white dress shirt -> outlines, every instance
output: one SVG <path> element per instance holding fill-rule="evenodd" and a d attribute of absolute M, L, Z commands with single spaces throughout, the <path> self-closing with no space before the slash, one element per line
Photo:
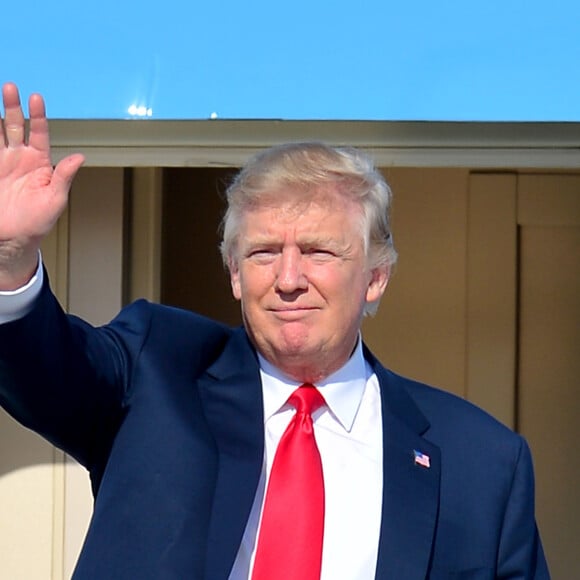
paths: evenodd
<path fill-rule="evenodd" d="M 325 492 L 325 517 L 321 580 L 372 580 L 375 576 L 381 519 L 383 477 L 381 404 L 378 380 L 363 356 L 360 338 L 354 353 L 343 367 L 317 385 L 327 404 L 313 413 L 314 430 L 323 465 Z M 285 402 L 300 384 L 290 380 L 260 356 L 260 369 L 262 381 L 265 425 L 265 458 L 257 493 L 236 559 L 229 580 L 248 580 L 253 564 L 266 486 L 277 446 L 296 409 Z M 16 291 L 0 293 L 0 324 L 23 317 L 31 308 L 42 287 L 43 272 L 41 266 L 27 285 Z"/>
<path fill-rule="evenodd" d="M 316 384 L 328 405 L 313 412 L 314 430 L 323 465 L 325 492 L 325 517 L 321 580 L 370 580 L 375 578 L 381 517 L 383 474 L 381 406 L 378 379 L 364 358 L 360 339 L 353 355 L 340 370 Z M 259 486 L 236 560 L 229 580 L 248 580 L 252 568 L 266 487 L 277 445 L 295 411 L 286 401 L 300 384 L 289 380 L 260 356 L 265 422 L 265 457 Z"/>

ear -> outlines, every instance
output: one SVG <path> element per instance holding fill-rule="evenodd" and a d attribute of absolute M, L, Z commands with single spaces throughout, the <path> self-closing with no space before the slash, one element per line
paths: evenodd
<path fill-rule="evenodd" d="M 371 275 L 366 294 L 366 301 L 369 303 L 378 301 L 381 298 L 385 291 L 389 280 L 390 272 L 389 266 L 383 265 L 384 266 L 379 266 L 371 270 L 370 275 Z"/>
<path fill-rule="evenodd" d="M 237 300 L 241 300 L 241 287 L 240 274 L 237 262 L 233 259 L 231 257 L 228 261 L 228 268 L 230 275 L 230 282 L 232 290 L 233 297 Z"/>

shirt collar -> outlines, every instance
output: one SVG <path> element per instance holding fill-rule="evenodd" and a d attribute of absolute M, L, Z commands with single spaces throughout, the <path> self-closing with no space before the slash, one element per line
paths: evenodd
<path fill-rule="evenodd" d="M 370 372 L 363 355 L 362 342 L 359 336 L 356 347 L 348 361 L 338 370 L 324 379 L 316 383 L 316 387 L 320 390 L 330 411 L 336 418 L 347 432 L 351 431 L 359 408 Z M 258 354 L 263 388 L 264 414 L 265 420 L 285 408 L 287 400 L 295 389 L 302 384 L 288 378 L 278 369 Z"/>

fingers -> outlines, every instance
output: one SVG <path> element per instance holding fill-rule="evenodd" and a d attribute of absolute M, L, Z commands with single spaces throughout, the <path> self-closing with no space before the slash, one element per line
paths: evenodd
<path fill-rule="evenodd" d="M 13 83 L 6 83 L 2 89 L 5 114 L 3 124 L 4 145 L 13 148 L 19 147 L 25 144 L 25 120 L 17 86 Z M 28 144 L 38 150 L 48 151 L 50 146 L 48 125 L 43 97 L 37 94 L 32 94 L 29 100 L 30 128 Z"/>
<path fill-rule="evenodd" d="M 25 145 L 25 121 L 17 86 L 13 83 L 6 83 L 2 88 L 2 95 L 5 113 L 4 120 L 0 117 L 0 147 L 16 148 Z M 46 153 L 49 159 L 50 149 L 49 130 L 44 101 L 40 94 L 32 94 L 29 99 L 30 125 L 28 144 L 30 148 Z M 52 183 L 56 190 L 66 195 L 76 174 L 84 161 L 84 156 L 76 154 L 64 159 L 56 166 L 52 175 Z"/>
<path fill-rule="evenodd" d="M 10 147 L 18 147 L 24 145 L 24 117 L 21 106 L 18 90 L 16 86 L 12 83 L 6 83 L 2 90 L 5 114 L 3 124 L 4 144 Z"/>
<path fill-rule="evenodd" d="M 48 121 L 46 117 L 45 105 L 42 97 L 37 94 L 32 94 L 29 99 L 30 131 L 29 133 L 28 144 L 38 150 L 47 151 L 50 149 L 49 131 Z"/>

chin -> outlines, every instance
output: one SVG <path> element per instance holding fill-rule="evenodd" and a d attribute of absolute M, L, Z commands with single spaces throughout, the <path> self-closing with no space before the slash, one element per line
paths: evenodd
<path fill-rule="evenodd" d="M 281 352 L 286 352 L 289 354 L 294 354 L 301 353 L 306 354 L 315 349 L 313 347 L 313 339 L 309 328 L 302 324 L 291 324 L 289 325 L 285 325 L 281 332 L 280 342 Z"/>

